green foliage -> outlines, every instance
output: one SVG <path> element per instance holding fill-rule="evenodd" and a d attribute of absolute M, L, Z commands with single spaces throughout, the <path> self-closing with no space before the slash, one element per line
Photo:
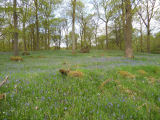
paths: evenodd
<path fill-rule="evenodd" d="M 105 42 L 106 36 L 104 35 L 102 35 L 97 38 L 98 42 L 98 48 L 102 48 L 101 49 L 105 48 Z"/>

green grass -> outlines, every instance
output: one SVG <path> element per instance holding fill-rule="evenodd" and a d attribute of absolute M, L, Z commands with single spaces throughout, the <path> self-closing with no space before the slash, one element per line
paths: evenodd
<path fill-rule="evenodd" d="M 7 75 L 9 75 L 9 82 L 0 88 L 0 93 L 6 93 L 6 100 L 0 100 L 0 120 L 38 120 L 79 120 L 124 120 L 160 120 L 160 56 L 157 54 L 147 54 L 137 53 L 134 59 L 125 59 L 122 51 L 110 51 L 94 50 L 86 54 L 78 53 L 72 56 L 71 51 L 46 51 L 32 52 L 30 56 L 23 56 L 24 60 L 23 62 L 15 62 L 8 60 L 13 53 L 0 53 L 0 82 Z M 73 70 L 78 70 L 84 73 L 84 78 L 74 78 L 62 76 L 58 71 L 61 68 L 70 68 Z M 127 71 L 136 76 L 134 79 L 126 78 L 117 73 L 120 71 Z M 101 89 L 99 89 L 100 85 L 107 79 L 111 79 L 112 80 Z M 147 72 L 147 74 L 143 75 L 138 72 L 138 70 L 143 70 Z"/>

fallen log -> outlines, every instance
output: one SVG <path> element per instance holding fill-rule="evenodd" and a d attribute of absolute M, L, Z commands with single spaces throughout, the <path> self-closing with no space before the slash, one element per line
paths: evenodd
<path fill-rule="evenodd" d="M 8 76 L 0 83 L 0 87 L 1 87 L 7 82 L 8 78 Z"/>

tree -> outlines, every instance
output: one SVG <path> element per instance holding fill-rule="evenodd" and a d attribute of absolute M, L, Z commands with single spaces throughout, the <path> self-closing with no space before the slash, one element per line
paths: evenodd
<path fill-rule="evenodd" d="M 39 9 L 38 0 L 34 0 L 35 9 L 36 23 L 35 22 L 36 26 L 36 50 L 39 50 L 40 49 L 39 44 L 40 44 L 39 39 L 39 22 L 38 11 Z"/>
<path fill-rule="evenodd" d="M 125 27 L 125 34 L 126 32 L 125 37 L 126 35 L 125 39 L 126 37 L 125 42 L 125 56 L 128 58 L 133 58 L 133 54 L 132 41 L 132 15 L 133 17 L 132 8 L 131 1 L 129 0 L 125 0 L 125 18 L 126 22 Z"/>
<path fill-rule="evenodd" d="M 151 28 L 150 24 L 151 26 L 151 21 L 156 13 L 157 9 L 158 10 L 156 6 L 156 4 L 157 0 L 142 0 L 140 1 L 141 5 L 139 9 L 138 13 L 141 18 L 147 29 L 147 52 L 150 53 L 150 38 L 151 32 Z"/>
<path fill-rule="evenodd" d="M 81 47 L 87 47 L 88 45 L 87 41 L 87 37 L 89 34 L 88 30 L 89 31 L 92 32 L 90 30 L 91 24 L 89 24 L 93 21 L 92 20 L 93 15 L 91 14 L 85 14 L 82 10 L 79 15 L 77 17 L 80 24 L 81 29 L 80 27 L 81 31 Z M 93 35 L 93 32 L 92 33 Z"/>
<path fill-rule="evenodd" d="M 144 44 L 142 43 L 144 43 L 143 38 L 143 22 L 140 16 L 137 14 L 136 18 L 135 16 L 136 22 L 140 23 L 139 24 L 139 29 L 140 35 L 139 42 L 138 46 L 140 46 L 140 51 L 143 52 L 144 51 L 143 48 Z"/>
<path fill-rule="evenodd" d="M 51 30 L 50 30 L 53 20 L 54 22 L 54 17 L 55 17 L 54 13 L 57 7 L 62 1 L 60 0 L 41 0 L 41 8 L 39 10 L 42 15 L 41 18 L 40 16 L 43 26 L 43 27 L 45 30 L 45 49 L 49 49 L 50 48 L 50 44 L 51 36 L 50 38 Z"/>
<path fill-rule="evenodd" d="M 94 6 L 97 11 L 99 17 L 105 24 L 106 39 L 106 50 L 108 47 L 108 42 L 109 44 L 108 37 L 108 27 L 109 21 L 110 21 L 113 14 L 115 12 L 114 7 L 114 2 L 117 2 L 114 0 L 94 0 L 93 5 L 94 3 Z"/>
<path fill-rule="evenodd" d="M 66 19 L 64 19 L 63 30 L 64 28 L 65 36 L 65 41 L 66 47 L 68 50 L 69 46 L 69 28 L 70 26 L 68 24 L 68 20 Z"/>
<path fill-rule="evenodd" d="M 73 9 L 72 16 L 72 53 L 75 53 L 76 46 L 75 43 L 76 45 L 75 34 L 75 14 L 76 4 L 76 0 L 71 0 L 72 6 L 72 11 Z"/>
<path fill-rule="evenodd" d="M 115 39 L 116 41 L 115 42 L 121 51 L 122 49 L 122 43 L 124 39 L 123 33 L 124 35 L 123 31 L 124 33 L 123 29 L 124 31 L 123 26 L 123 22 L 125 26 L 125 17 L 124 19 L 125 15 L 123 17 L 124 12 L 123 11 L 123 7 L 125 6 L 122 6 L 122 1 L 121 0 L 117 0 L 114 4 L 113 2 L 114 6 L 114 8 L 116 8 L 115 12 L 112 18 L 112 21 L 114 21 L 114 25 Z"/>
<path fill-rule="evenodd" d="M 94 28 L 93 32 L 96 46 L 97 49 L 98 46 L 97 36 L 98 32 L 99 22 L 99 18 L 93 18 L 92 25 L 93 23 Z"/>
<path fill-rule="evenodd" d="M 17 0 L 13 0 L 13 12 L 14 26 L 14 31 L 15 29 L 14 36 L 14 55 L 17 56 L 19 55 L 18 46 L 18 22 L 17 9 Z"/>
<path fill-rule="evenodd" d="M 20 14 L 21 12 L 21 21 L 23 25 L 21 26 L 23 26 L 22 30 L 22 34 L 24 45 L 24 51 L 27 51 L 27 45 L 26 41 L 27 43 L 26 38 L 26 24 L 30 18 L 31 16 L 31 12 L 29 6 L 29 0 L 21 0 L 22 4 L 21 2 Z"/>

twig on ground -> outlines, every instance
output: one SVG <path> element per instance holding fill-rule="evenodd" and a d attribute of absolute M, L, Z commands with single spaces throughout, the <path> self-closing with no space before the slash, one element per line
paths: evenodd
<path fill-rule="evenodd" d="M 8 76 L 0 83 L 0 87 L 4 85 L 7 81 L 8 80 Z"/>

